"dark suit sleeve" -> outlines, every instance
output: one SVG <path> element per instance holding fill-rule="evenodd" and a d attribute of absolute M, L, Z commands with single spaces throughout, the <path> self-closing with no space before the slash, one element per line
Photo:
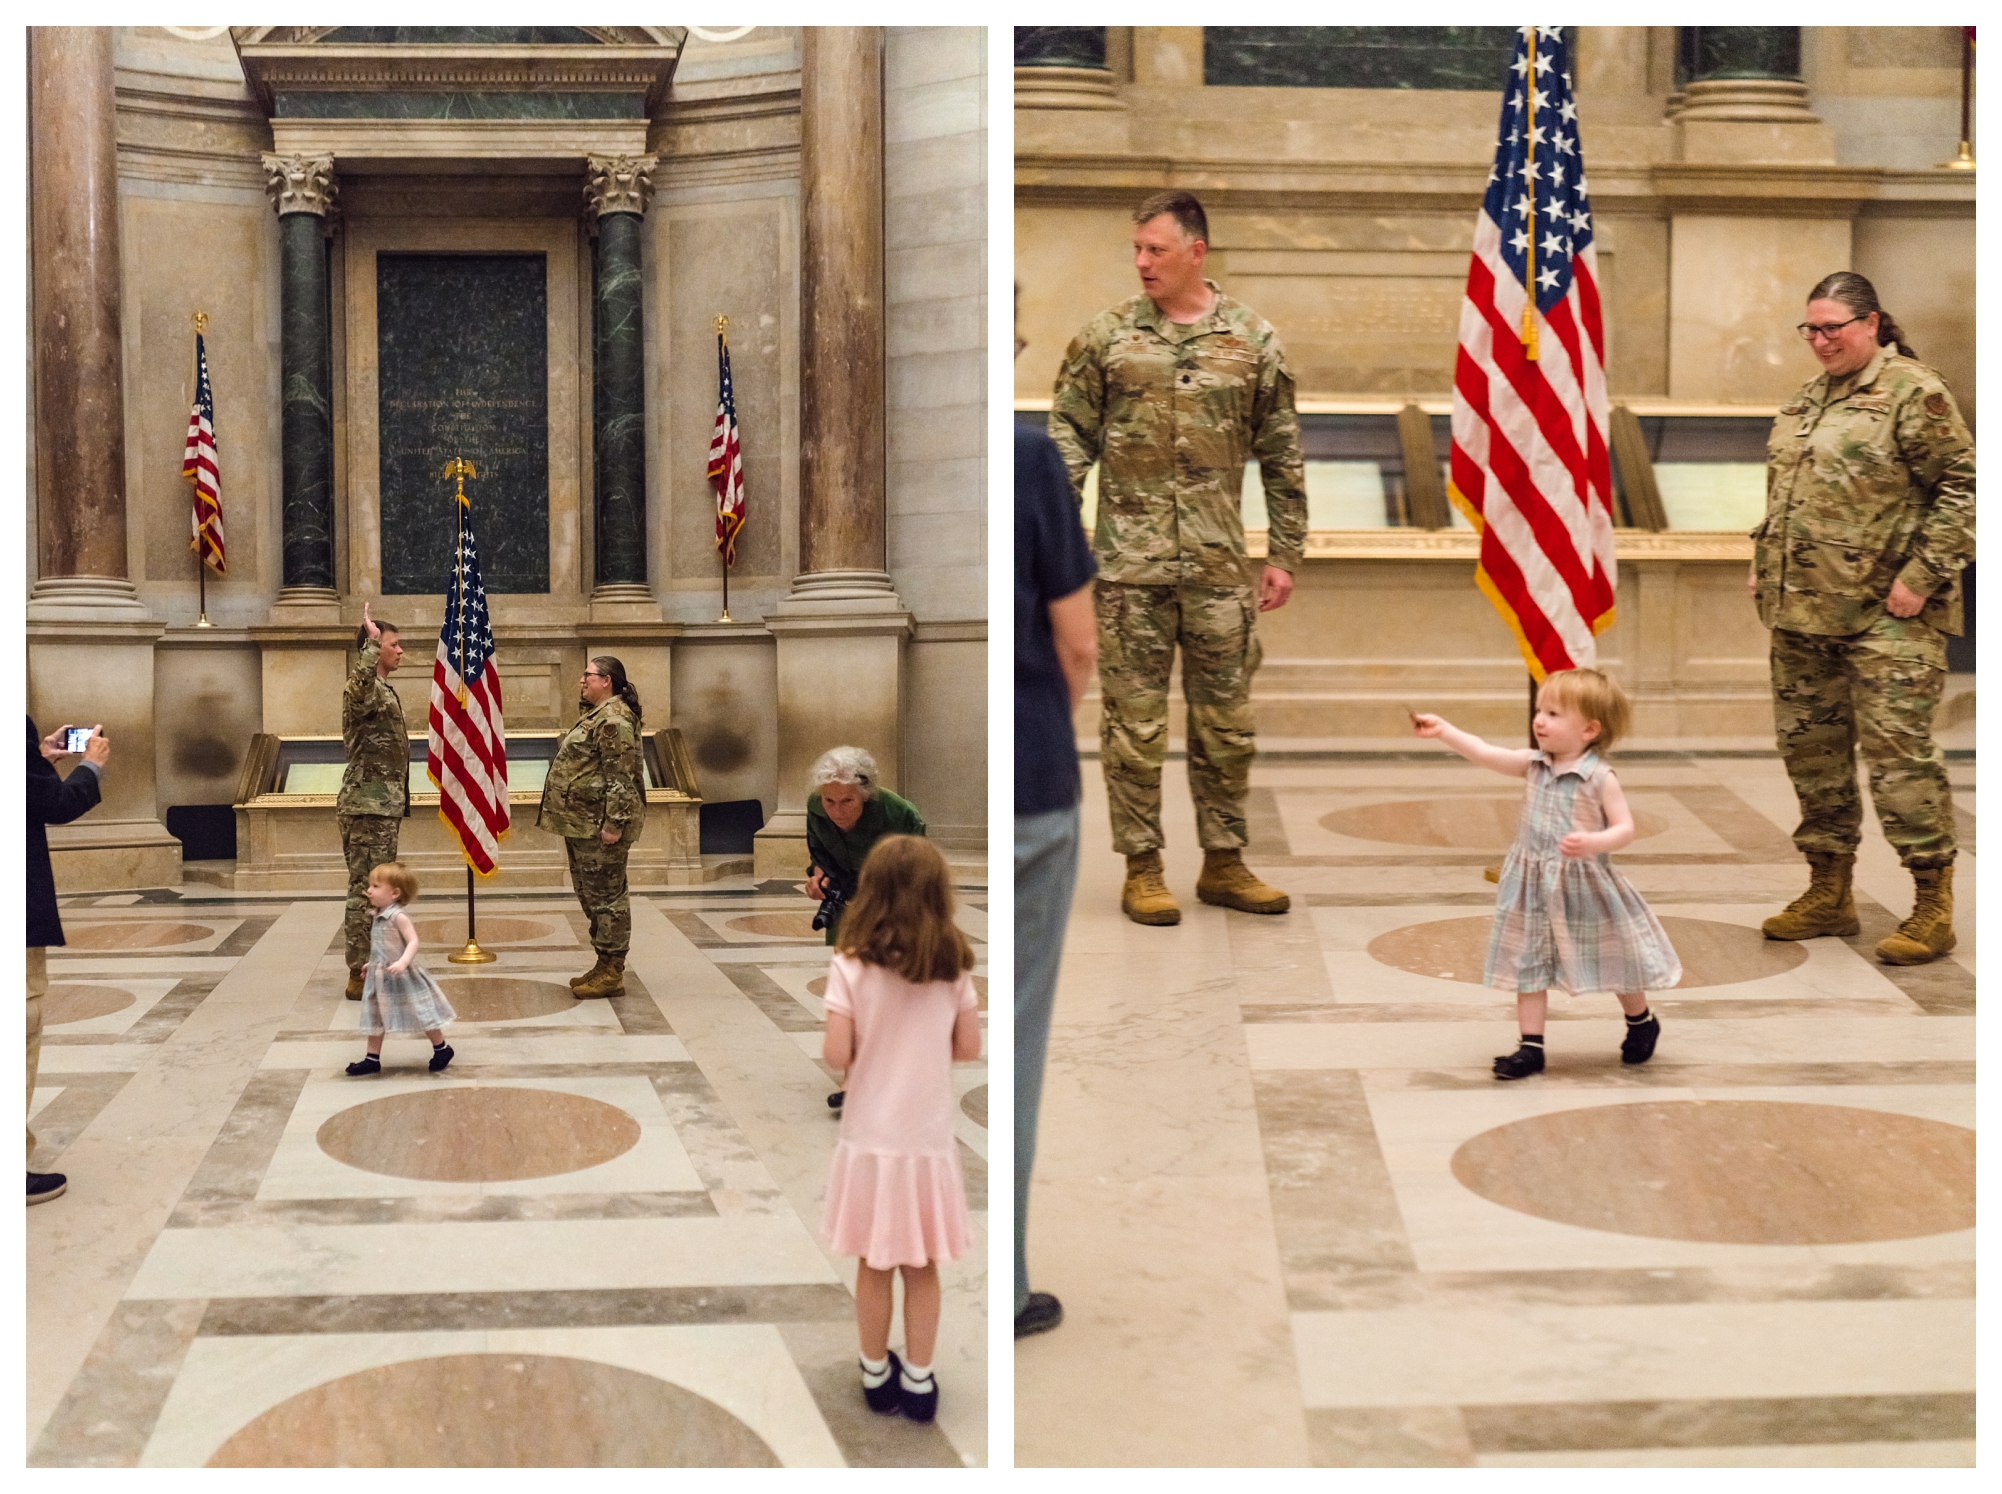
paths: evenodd
<path fill-rule="evenodd" d="M 38 758 L 28 773 L 27 812 L 30 821 L 45 824 L 66 824 L 79 818 L 100 802 L 101 789 L 96 771 L 82 766 L 65 779 L 59 777 L 52 765 Z"/>

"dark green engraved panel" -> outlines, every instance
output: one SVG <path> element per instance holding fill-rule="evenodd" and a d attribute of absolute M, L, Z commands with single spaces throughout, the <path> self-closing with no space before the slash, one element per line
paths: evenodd
<path fill-rule="evenodd" d="M 1676 80 L 1679 87 L 1693 81 L 1740 79 L 1798 80 L 1801 75 L 1801 32 L 1799 27 L 1682 27 L 1678 29 Z"/>
<path fill-rule="evenodd" d="M 1205 27 L 1205 83 L 1210 86 L 1312 87 L 1376 89 L 1501 90 L 1512 55 L 1516 27 L 1469 27 L 1382 26 L 1378 27 Z"/>
<path fill-rule="evenodd" d="M 274 94 L 274 117 L 332 119 L 567 119 L 584 120 L 644 118 L 644 93 L 463 91 L 360 92 L 284 90 Z"/>
<path fill-rule="evenodd" d="M 437 475 L 450 457 L 464 455 L 480 474 L 467 486 L 474 506 L 483 575 L 489 592 L 545 593 L 549 590 L 546 266 L 543 255 L 433 255 L 384 253 L 377 259 L 377 296 L 382 585 L 384 594 L 443 594 L 454 546 L 455 515 L 448 485 Z"/>
<path fill-rule="evenodd" d="M 338 27 L 322 40 L 324 44 L 336 46 L 360 44 L 418 45 L 598 45 L 597 39 L 581 28 L 559 27 Z"/>

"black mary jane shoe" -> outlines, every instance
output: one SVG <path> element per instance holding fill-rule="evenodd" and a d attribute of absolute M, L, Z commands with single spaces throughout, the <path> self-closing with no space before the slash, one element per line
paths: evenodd
<path fill-rule="evenodd" d="M 923 1423 L 934 1421 L 939 1399 L 938 1383 L 934 1374 L 926 1378 L 927 1389 L 920 1393 L 903 1387 L 901 1395 L 903 1414 L 910 1420 Z"/>
<path fill-rule="evenodd" d="M 827 1098 L 827 1104 L 831 1112 L 838 1117 L 843 1111 L 845 1099 L 845 1090 L 830 1094 Z"/>
<path fill-rule="evenodd" d="M 888 1375 L 882 1383 L 874 1387 L 864 1384 L 863 1393 L 870 1410 L 880 1414 L 895 1414 L 902 1408 L 903 1396 L 901 1389 L 902 1365 L 894 1351 L 888 1351 L 889 1366 Z"/>
<path fill-rule="evenodd" d="M 1493 1071 L 1496 1079 L 1507 1080 L 1521 1079 L 1543 1072 L 1545 1067 L 1545 1052 L 1541 1046 L 1523 1044 L 1512 1054 L 1499 1056 L 1494 1060 Z"/>
<path fill-rule="evenodd" d="M 448 1044 L 435 1047 L 429 1062 L 429 1068 L 431 1072 L 438 1072 L 444 1070 L 452 1060 L 455 1055 L 453 1048 Z"/>
<path fill-rule="evenodd" d="M 349 1076 L 358 1077 L 381 1073 L 381 1064 L 378 1056 L 370 1055 L 361 1060 L 350 1064 L 346 1067 L 346 1072 Z"/>
<path fill-rule="evenodd" d="M 1661 1027 L 1657 1016 L 1651 1013 L 1646 1021 L 1638 1024 L 1628 1024 L 1621 1048 L 1621 1056 L 1624 1064 L 1635 1065 L 1647 1062 L 1653 1056 L 1661 1031 Z"/>

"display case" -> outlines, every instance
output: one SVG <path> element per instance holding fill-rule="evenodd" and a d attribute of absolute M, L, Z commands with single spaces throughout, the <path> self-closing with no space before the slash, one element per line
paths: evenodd
<path fill-rule="evenodd" d="M 346 759 L 340 736 L 280 736 L 261 733 L 252 739 L 236 798 L 238 853 L 233 886 L 242 891 L 309 891 L 347 885 L 335 808 Z M 694 765 L 677 728 L 642 734 L 647 818 L 629 859 L 629 880 L 635 885 L 690 885 L 749 868 L 750 857 L 702 857 L 699 822 L 701 801 Z M 511 831 L 502 841 L 497 886 L 523 888 L 564 886 L 568 876 L 563 840 L 536 823 L 541 794 L 561 733 L 545 730 L 506 733 Z M 426 770 L 427 738 L 409 737 L 410 812 L 400 831 L 399 859 L 427 881 L 459 872 L 465 865 L 455 837 L 437 812 L 441 796 Z"/>

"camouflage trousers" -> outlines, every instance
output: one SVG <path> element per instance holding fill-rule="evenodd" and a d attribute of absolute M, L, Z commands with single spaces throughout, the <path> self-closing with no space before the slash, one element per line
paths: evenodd
<path fill-rule="evenodd" d="M 1860 845 L 1863 809 L 1854 762 L 1859 748 L 1868 774 L 1871 796 L 1886 838 L 1909 869 L 1930 869 L 1952 863 L 1956 850 L 1950 794 L 1942 755 L 1931 739 L 1931 724 L 1945 684 L 1944 637 L 1928 623 L 1886 615 L 1863 632 L 1846 636 L 1822 636 L 1777 629 L 1772 632 L 1771 665 L 1778 746 L 1799 800 L 1802 819 L 1792 838 L 1802 852 L 1850 854 Z"/>
<path fill-rule="evenodd" d="M 400 818 L 384 815 L 339 813 L 337 820 L 349 877 L 343 927 L 346 961 L 350 969 L 368 964 L 374 910 L 365 893 L 373 867 L 397 860 Z"/>
<path fill-rule="evenodd" d="M 623 956 L 628 952 L 631 938 L 631 917 L 627 878 L 627 862 L 630 850 L 630 836 L 608 846 L 596 836 L 564 839 L 572 882 L 590 926 L 591 943 L 598 953 Z"/>
<path fill-rule="evenodd" d="M 1250 685 L 1262 656 L 1255 629 L 1256 601 L 1250 586 L 1138 585 L 1100 581 L 1095 588 L 1102 704 L 1101 751 L 1115 851 L 1128 855 L 1162 847 L 1161 784 L 1169 737 L 1168 687 L 1175 650 L 1180 646 L 1188 721 L 1188 770 L 1200 844 L 1206 850 L 1244 847 L 1248 839 L 1244 809 L 1256 739 Z"/>

